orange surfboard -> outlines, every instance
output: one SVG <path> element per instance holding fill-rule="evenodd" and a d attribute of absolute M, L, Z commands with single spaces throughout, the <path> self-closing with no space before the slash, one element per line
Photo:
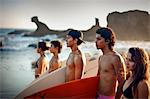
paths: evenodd
<path fill-rule="evenodd" d="M 25 99 L 34 99 L 49 98 L 77 98 L 75 99 L 82 98 L 94 98 L 96 97 L 96 93 L 98 86 L 99 80 L 99 76 L 94 76 L 96 77 L 93 77 L 81 79 L 76 80 L 68 82 L 64 84 L 63 84 L 53 87 L 47 89 L 34 94 L 29 96 L 25 97 Z"/>

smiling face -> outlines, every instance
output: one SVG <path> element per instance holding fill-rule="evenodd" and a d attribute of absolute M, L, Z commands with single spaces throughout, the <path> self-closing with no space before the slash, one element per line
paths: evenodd
<path fill-rule="evenodd" d="M 103 37 L 102 38 L 100 34 L 96 34 L 96 41 L 95 41 L 97 49 L 102 49 L 106 46 L 106 42 L 104 38 Z"/>
<path fill-rule="evenodd" d="M 132 58 L 132 54 L 128 52 L 126 59 L 126 64 L 127 68 L 129 71 L 133 71 L 135 67 L 135 63 L 132 59 L 131 56 Z"/>

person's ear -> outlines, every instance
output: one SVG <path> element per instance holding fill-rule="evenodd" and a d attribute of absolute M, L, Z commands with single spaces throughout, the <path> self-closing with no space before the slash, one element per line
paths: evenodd
<path fill-rule="evenodd" d="M 110 42 L 110 40 L 106 40 L 106 43 L 109 44 Z"/>
<path fill-rule="evenodd" d="M 57 50 L 58 52 L 59 48 L 59 47 L 55 47 Z"/>
<path fill-rule="evenodd" d="M 76 45 L 78 40 L 78 39 L 75 38 L 74 41 Z"/>

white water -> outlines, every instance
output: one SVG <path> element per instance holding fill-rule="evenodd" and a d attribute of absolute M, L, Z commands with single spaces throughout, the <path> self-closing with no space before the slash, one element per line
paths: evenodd
<path fill-rule="evenodd" d="M 27 47 L 29 44 L 36 43 L 41 39 L 47 39 L 47 38 L 51 40 L 59 40 L 63 43 L 63 47 L 62 52 L 60 55 L 61 59 L 63 60 L 67 59 L 68 56 L 70 52 L 70 49 L 66 47 L 66 43 L 64 40 L 60 39 L 58 39 L 56 35 L 50 35 L 42 37 L 36 38 L 38 37 L 22 37 L 22 35 L 9 35 L 8 37 L 7 33 L 5 36 L 0 36 L 5 39 L 4 40 L 3 42 L 4 46 L 0 48 L 0 81 L 1 79 L 0 86 L 0 99 L 11 99 L 22 89 L 31 82 L 34 78 L 34 70 L 32 70 L 31 66 L 31 62 L 37 59 L 38 58 L 38 54 L 36 53 L 36 49 Z M 150 42 L 138 41 L 117 41 L 115 47 L 119 52 L 123 51 L 123 52 L 127 51 L 128 48 L 133 47 L 140 47 L 145 48 L 150 54 Z M 86 53 L 87 53 L 92 56 L 101 52 L 97 50 L 94 42 L 86 42 L 86 43 L 81 45 L 80 47 L 83 52 Z M 47 53 L 49 57 L 50 58 L 51 58 L 51 54 L 49 53 Z"/>

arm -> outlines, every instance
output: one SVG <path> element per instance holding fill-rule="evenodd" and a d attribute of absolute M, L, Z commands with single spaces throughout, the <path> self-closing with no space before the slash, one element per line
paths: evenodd
<path fill-rule="evenodd" d="M 81 55 L 76 55 L 74 58 L 75 72 L 75 79 L 80 79 L 82 75 L 83 66 L 83 62 L 82 57 Z"/>
<path fill-rule="evenodd" d="M 98 60 L 98 71 L 97 75 L 100 75 L 100 63 L 101 55 Z"/>
<path fill-rule="evenodd" d="M 44 71 L 44 69 L 46 65 L 46 59 L 44 58 L 42 58 L 39 63 L 38 70 L 38 72 L 37 70 L 39 77 Z"/>
<path fill-rule="evenodd" d="M 120 56 L 116 56 L 115 58 L 114 56 L 113 63 L 113 64 L 117 78 L 118 82 L 118 85 L 116 94 L 115 98 L 117 99 L 121 99 L 120 98 L 122 94 L 122 91 L 123 83 L 126 78 L 125 71 L 126 71 L 124 61 Z"/>
<path fill-rule="evenodd" d="M 149 93 L 148 86 L 145 80 L 141 81 L 140 81 L 137 87 L 137 91 L 135 93 L 135 97 L 133 98 L 141 99 L 139 98 L 144 99 L 148 99 L 148 93 L 149 95 L 148 91 Z"/>

